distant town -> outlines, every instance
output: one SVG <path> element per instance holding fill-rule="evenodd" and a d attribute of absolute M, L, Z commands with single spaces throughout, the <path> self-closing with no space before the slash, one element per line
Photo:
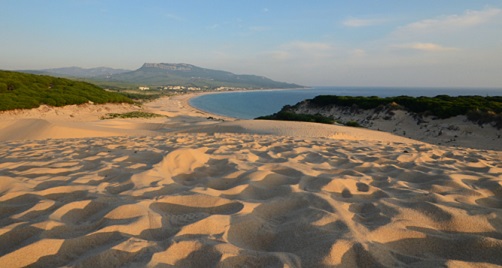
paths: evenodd
<path fill-rule="evenodd" d="M 201 87 L 187 86 L 175 85 L 177 86 L 158 86 L 154 87 L 144 86 L 139 86 L 138 89 L 142 91 L 150 90 L 173 91 L 183 92 L 188 91 L 230 91 L 243 90 L 247 90 L 247 88 L 231 87 L 223 87 L 223 86 L 215 88 L 203 87 L 202 89 Z"/>

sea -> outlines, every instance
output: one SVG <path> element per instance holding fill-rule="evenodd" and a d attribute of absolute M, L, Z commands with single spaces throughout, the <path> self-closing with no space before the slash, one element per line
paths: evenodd
<path fill-rule="evenodd" d="M 242 119 L 252 119 L 260 116 L 269 115 L 278 112 L 284 105 L 293 105 L 303 100 L 313 98 L 319 95 L 362 96 L 371 96 L 386 97 L 406 95 L 415 97 L 422 96 L 426 96 L 431 97 L 439 95 L 459 96 L 464 95 L 497 96 L 502 96 L 502 88 L 413 88 L 364 87 L 311 87 L 313 88 L 299 89 L 255 90 L 250 91 L 230 92 L 226 92 L 203 95 L 191 99 L 190 104 L 199 109 L 215 114 Z"/>

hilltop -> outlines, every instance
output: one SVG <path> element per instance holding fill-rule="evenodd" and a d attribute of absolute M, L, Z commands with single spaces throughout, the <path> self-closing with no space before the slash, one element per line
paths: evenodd
<path fill-rule="evenodd" d="M 74 104 L 81 104 L 90 102 L 95 103 L 133 103 L 130 99 L 120 94 L 106 91 L 99 87 L 89 83 L 62 78 L 43 75 L 38 75 L 8 71 L 0 71 L 0 110 L 25 109 L 37 108 L 41 105 L 58 106 L 62 106 Z"/>
<path fill-rule="evenodd" d="M 300 88 L 304 86 L 292 83 L 280 82 L 262 76 L 243 74 L 239 75 L 227 71 L 208 69 L 185 63 L 145 63 L 139 69 L 135 70 L 116 69 L 105 67 L 100 67 L 87 69 L 78 67 L 70 67 L 36 70 L 26 70 L 20 71 L 25 73 L 47 75 L 68 78 L 73 78 L 80 79 L 107 88 L 128 88 L 142 86 L 175 86 L 196 87 L 206 89 L 214 89 L 220 87 L 228 87 L 252 89 L 293 88 Z"/>
<path fill-rule="evenodd" d="M 278 82 L 262 76 L 250 75 L 240 75 L 225 71 L 209 69 L 183 63 L 176 64 L 166 63 L 145 63 L 142 67 L 134 71 L 126 72 L 104 77 L 95 77 L 93 79 L 102 84 L 110 83 L 114 84 L 121 83 L 126 83 L 138 85 L 159 86 L 167 86 L 171 85 L 182 86 L 191 86 L 203 88 L 233 87 L 253 89 L 266 88 L 298 88 L 303 86 L 291 83 Z"/>

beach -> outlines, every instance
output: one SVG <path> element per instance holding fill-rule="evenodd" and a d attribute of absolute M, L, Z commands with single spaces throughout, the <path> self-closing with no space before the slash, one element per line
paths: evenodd
<path fill-rule="evenodd" d="M 199 111 L 188 104 L 194 93 L 160 99 L 138 106 L 126 104 L 86 105 L 57 108 L 44 106 L 37 109 L 0 113 L 0 263 L 0 267 L 333 267 L 502 267 L 502 151 L 435 145 L 380 131 L 314 123 L 252 120 L 239 120 Z M 165 116 L 151 119 L 99 119 L 109 112 L 152 111 Z"/>

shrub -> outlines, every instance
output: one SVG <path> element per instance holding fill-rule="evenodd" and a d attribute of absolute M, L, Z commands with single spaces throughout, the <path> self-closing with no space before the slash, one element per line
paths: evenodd
<path fill-rule="evenodd" d="M 282 111 L 281 112 L 268 116 L 262 116 L 255 119 L 272 120 L 297 121 L 312 122 L 328 124 L 332 124 L 336 121 L 334 119 L 329 117 L 323 116 L 319 114 L 314 115 L 306 114 L 297 114 L 292 112 L 288 112 Z"/>
<path fill-rule="evenodd" d="M 382 98 L 373 96 L 371 97 L 361 97 L 326 95 L 321 95 L 311 99 L 300 102 L 293 106 L 286 106 L 279 112 L 273 115 L 259 118 L 264 118 L 286 120 L 292 120 L 307 121 L 316 120 L 302 115 L 292 115 L 297 107 L 306 104 L 315 108 L 324 108 L 333 106 L 348 107 L 354 112 L 360 109 L 368 110 L 373 108 L 377 112 L 381 111 L 386 108 L 390 110 L 402 109 L 420 116 L 432 116 L 438 118 L 444 119 L 460 115 L 465 115 L 470 120 L 480 124 L 493 123 L 497 128 L 502 128 L 502 96 L 493 96 L 489 97 L 475 96 L 461 96 L 455 97 L 444 95 L 439 95 L 435 97 L 418 97 L 402 96 Z M 353 122 L 349 124 L 355 125 Z"/>
<path fill-rule="evenodd" d="M 344 124 L 345 126 L 356 127 L 363 127 L 356 121 L 349 121 Z"/>
<path fill-rule="evenodd" d="M 150 118 L 161 117 L 165 117 L 165 116 L 153 113 L 137 111 L 133 111 L 135 112 L 119 113 L 110 113 L 100 118 L 103 120 L 107 119 L 122 118 Z"/>
<path fill-rule="evenodd" d="M 89 83 L 76 81 L 48 76 L 28 74 L 16 72 L 4 71 L 0 71 L 0 110 L 23 109 L 35 108 L 42 104 L 53 106 L 61 106 L 73 104 L 81 104 L 91 101 L 95 103 L 106 103 L 111 102 L 118 103 L 122 102 L 127 103 L 133 103 L 131 99 L 117 93 L 109 92 Z"/>

